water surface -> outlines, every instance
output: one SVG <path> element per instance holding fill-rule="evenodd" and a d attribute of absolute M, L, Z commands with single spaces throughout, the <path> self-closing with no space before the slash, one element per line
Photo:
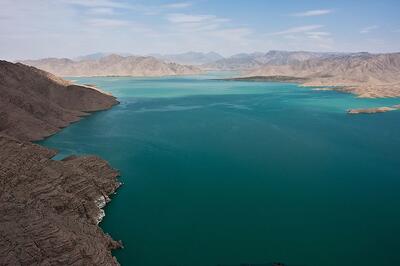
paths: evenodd
<path fill-rule="evenodd" d="M 41 143 L 60 150 L 59 158 L 72 154 L 96 154 L 104 158 L 121 171 L 123 185 L 106 209 L 106 216 L 101 225 L 104 231 L 123 241 L 125 248 L 114 253 L 122 265 L 155 266 L 169 265 L 196 266 L 239 265 L 243 263 L 262 264 L 278 261 L 291 265 L 337 266 L 356 265 L 400 265 L 400 156 L 400 111 L 371 115 L 347 115 L 345 109 L 400 104 L 400 99 L 357 99 L 351 95 L 329 91 L 315 91 L 292 84 L 241 82 L 209 80 L 220 76 L 219 73 L 199 76 L 158 78 L 72 78 L 80 83 L 95 84 L 118 97 L 121 104 L 108 111 L 99 112 L 74 124 Z"/>

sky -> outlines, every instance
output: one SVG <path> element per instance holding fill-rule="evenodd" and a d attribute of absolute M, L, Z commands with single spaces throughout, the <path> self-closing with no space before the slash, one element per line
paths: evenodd
<path fill-rule="evenodd" d="M 10 60 L 33 59 L 51 57 L 74 57 L 99 52 L 113 52 L 143 55 L 154 53 L 170 54 L 191 51 L 207 52 L 214 51 L 226 56 L 238 53 L 275 50 L 294 50 L 344 52 L 354 52 L 365 51 L 374 53 L 387 52 L 400 52 L 400 0 L 365 1 L 357 0 L 314 1 L 288 0 L 185 0 L 181 1 L 143 0 L 0 0 L 0 59 Z"/>

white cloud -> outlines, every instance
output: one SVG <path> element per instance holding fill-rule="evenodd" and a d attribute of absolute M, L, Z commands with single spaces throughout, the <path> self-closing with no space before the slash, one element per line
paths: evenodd
<path fill-rule="evenodd" d="M 306 32 L 307 35 L 311 37 L 318 37 L 328 36 L 332 35 L 328 32 L 314 32 L 310 31 L 312 32 Z"/>
<path fill-rule="evenodd" d="M 120 8 L 125 8 L 129 5 L 127 5 L 123 3 L 111 0 L 62 0 L 63 3 L 69 4 L 82 6 L 87 7 L 101 7 Z"/>
<path fill-rule="evenodd" d="M 162 5 L 162 7 L 167 8 L 175 9 L 179 9 L 186 8 L 192 6 L 192 3 L 190 2 L 176 2 L 178 3 L 173 3 Z"/>
<path fill-rule="evenodd" d="M 307 37 L 307 38 L 315 42 L 317 45 L 318 46 L 323 49 L 332 49 L 334 41 L 332 37 L 331 38 L 331 33 L 327 32 L 307 32 L 305 33 Z"/>
<path fill-rule="evenodd" d="M 220 18 L 217 17 L 213 15 L 194 15 L 178 13 L 173 13 L 175 14 L 168 14 L 166 17 L 168 21 L 179 24 L 182 23 L 190 23 L 209 22 L 225 22 L 229 21 L 228 19 Z"/>
<path fill-rule="evenodd" d="M 280 39 L 280 45 L 286 49 L 290 46 L 289 50 L 297 50 L 301 49 L 306 50 L 310 50 L 309 46 L 314 50 L 318 50 L 322 51 L 329 50 L 333 49 L 334 40 L 333 39 L 330 32 L 317 30 L 324 27 L 324 25 L 307 25 L 303 26 L 294 27 L 281 31 L 265 35 L 271 37 L 276 36 L 277 40 L 274 42 L 279 43 Z"/>
<path fill-rule="evenodd" d="M 241 52 L 251 52 L 257 50 L 266 51 L 270 49 L 295 50 L 334 51 L 355 51 L 359 50 L 380 51 L 395 51 L 399 49 L 399 42 L 393 41 L 382 44 L 365 40 L 357 40 L 357 35 L 344 38 L 339 34 L 334 36 L 320 23 L 299 24 L 292 27 L 270 28 L 271 33 L 267 34 L 262 29 L 243 24 L 250 21 L 240 21 L 234 17 L 222 17 L 208 13 L 190 13 L 188 7 L 196 2 L 188 0 L 154 1 L 159 4 L 149 4 L 150 1 L 116 0 L 0 0 L 0 23 L 7 26 L 0 27 L 0 58 L 10 60 L 28 58 L 55 57 L 72 57 L 100 51 L 107 52 L 127 52 L 136 54 L 161 53 L 178 53 L 190 50 L 206 52 L 215 51 L 225 55 Z M 307 12 L 302 15 L 311 16 L 327 12 Z M 349 25 L 355 32 L 360 30 L 353 25 Z M 397 39 L 400 35 L 392 33 L 391 37 Z M 147 14 L 158 16 L 144 18 Z M 363 31 L 373 31 L 370 27 Z M 332 25 L 328 28 L 334 29 L 336 25 Z M 268 28 L 273 25 L 262 25 Z"/>
<path fill-rule="evenodd" d="M 229 28 L 227 24 L 230 20 L 225 18 L 218 17 L 214 15 L 195 15 L 189 14 L 176 13 L 172 14 L 166 14 L 166 18 L 170 23 L 172 27 L 170 27 L 170 31 L 179 31 L 188 33 L 193 32 L 208 31 L 220 29 Z"/>
<path fill-rule="evenodd" d="M 90 19 L 88 19 L 87 22 L 90 26 L 95 27 L 118 27 L 125 26 L 129 25 L 129 22 L 127 21 L 116 19 L 95 18 L 94 18 Z"/>
<path fill-rule="evenodd" d="M 333 10 L 327 9 L 319 9 L 317 10 L 310 10 L 303 12 L 292 14 L 292 16 L 301 17 L 319 16 L 329 14 L 333 12 Z"/>
<path fill-rule="evenodd" d="M 268 35 L 283 35 L 297 33 L 302 33 L 311 31 L 325 27 L 322 25 L 307 25 L 303 26 L 294 27 L 281 31 L 275 32 Z"/>
<path fill-rule="evenodd" d="M 374 30 L 378 29 L 380 27 L 376 25 L 371 25 L 373 26 L 364 27 L 366 28 L 361 29 L 360 33 L 363 34 L 367 34 Z"/>
<path fill-rule="evenodd" d="M 88 14 L 93 15 L 115 15 L 116 13 L 114 9 L 112 8 L 101 7 L 97 7 L 95 8 L 91 8 L 88 10 Z"/>

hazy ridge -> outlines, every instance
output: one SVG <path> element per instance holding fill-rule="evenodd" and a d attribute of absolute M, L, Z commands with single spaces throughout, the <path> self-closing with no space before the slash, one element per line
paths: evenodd
<path fill-rule="evenodd" d="M 25 64 L 30 65 L 49 72 L 59 76 L 135 76 L 139 77 L 144 76 L 162 76 L 198 74 L 202 71 L 197 67 L 164 62 L 153 57 L 133 56 L 123 56 L 115 54 L 101 56 L 79 60 L 52 58 L 20 61 Z"/>
<path fill-rule="evenodd" d="M 357 53 L 358 54 L 338 55 L 326 58 L 316 58 L 284 65 L 265 65 L 257 69 L 247 72 L 244 76 L 288 76 L 305 79 L 304 85 L 309 86 L 334 86 L 339 90 L 353 93 L 362 97 L 400 97 L 400 53 L 384 54 L 379 54 Z"/>

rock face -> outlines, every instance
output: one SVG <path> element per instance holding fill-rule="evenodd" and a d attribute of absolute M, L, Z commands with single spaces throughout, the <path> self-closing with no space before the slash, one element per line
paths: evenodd
<path fill-rule="evenodd" d="M 359 53 L 348 55 L 338 55 L 327 58 L 318 58 L 290 64 L 275 66 L 277 65 L 267 65 L 255 70 L 246 73 L 246 76 L 289 76 L 297 78 L 303 78 L 307 80 L 303 85 L 310 86 L 335 86 L 337 90 L 353 93 L 361 97 L 366 97 L 370 98 L 377 97 L 400 97 L 400 53 L 384 54 L 377 54 Z"/>
<path fill-rule="evenodd" d="M 118 187 L 119 183 L 116 179 L 118 172 L 110 167 L 104 160 L 93 156 L 83 157 L 71 157 L 59 162 L 50 159 L 56 152 L 28 142 L 23 142 L 4 136 L 0 136 L 0 175 L 1 179 L 0 208 L 0 265 L 119 265 L 109 250 L 120 247 L 120 243 L 113 240 L 97 226 L 98 220 L 102 212 L 96 203 L 99 199 L 109 201 L 108 195 L 112 194 Z"/>
<path fill-rule="evenodd" d="M 76 77 L 83 76 L 134 76 L 138 77 L 147 76 L 161 76 L 188 75 L 202 73 L 199 68 L 192 66 L 182 65 L 174 63 L 166 63 L 153 57 L 129 56 L 122 56 L 113 54 L 97 59 L 87 59 L 76 61 L 69 59 L 61 59 L 53 58 L 37 60 L 29 60 L 23 61 L 23 63 L 49 72 L 59 76 L 72 76 Z"/>
<path fill-rule="evenodd" d="M 15 64 L 4 61 L 0 61 L 0 133 L 15 137 L 22 140 L 37 140 L 55 133 L 62 128 L 67 126 L 72 122 L 79 120 L 81 116 L 85 116 L 89 112 L 103 110 L 107 109 L 118 103 L 114 97 L 105 94 L 94 88 L 74 85 L 64 80 L 43 71 L 19 63 Z"/>
<path fill-rule="evenodd" d="M 113 96 L 104 94 L 93 88 L 74 85 L 43 71 L 23 65 L 0 61 L 0 241 L 0 265 L 119 265 L 111 253 L 112 249 L 121 247 L 121 243 L 114 241 L 97 226 L 104 214 L 102 208 L 120 184 L 117 180 L 118 172 L 103 160 L 94 156 L 77 157 L 72 156 L 58 162 L 51 159 L 57 152 L 26 141 L 40 139 L 56 132 L 61 128 L 76 120 L 86 112 L 106 109 L 118 103 Z"/>

